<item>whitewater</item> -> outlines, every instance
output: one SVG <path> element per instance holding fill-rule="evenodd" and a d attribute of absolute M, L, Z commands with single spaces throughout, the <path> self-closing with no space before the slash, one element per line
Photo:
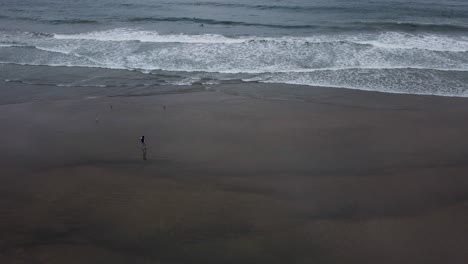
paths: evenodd
<path fill-rule="evenodd" d="M 162 2 L 135 1 L 116 4 L 110 1 L 78 3 L 50 0 L 43 4 L 73 10 L 66 14 L 30 3 L 23 3 L 8 0 L 0 14 L 0 64 L 20 65 L 82 67 L 136 71 L 158 79 L 168 76 L 166 84 L 213 84 L 225 82 L 269 82 L 345 88 L 398 93 L 406 93 L 451 96 L 468 96 L 468 4 L 462 1 L 453 1 L 445 5 L 429 0 L 421 0 L 392 3 L 385 1 L 360 1 L 353 3 L 342 1 L 319 1 L 312 3 L 296 0 L 271 3 L 267 1 L 208 2 L 184 1 Z M 14 73 L 3 73 L 4 80 L 22 80 Z"/>

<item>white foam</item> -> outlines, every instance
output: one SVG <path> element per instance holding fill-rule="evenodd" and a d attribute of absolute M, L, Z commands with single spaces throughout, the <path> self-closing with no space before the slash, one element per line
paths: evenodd
<path fill-rule="evenodd" d="M 106 41 L 134 41 L 160 43 L 241 43 L 247 41 L 246 39 L 229 38 L 221 35 L 212 34 L 194 35 L 179 34 L 167 35 L 161 35 L 157 32 L 151 31 L 137 31 L 124 28 L 110 30 L 69 35 L 61 34 L 55 34 L 53 38 L 60 39 L 89 40 Z"/>
<path fill-rule="evenodd" d="M 51 48 L 47 47 L 35 46 L 37 49 L 49 52 L 58 53 L 65 55 L 72 55 L 78 57 L 84 57 L 82 56 L 74 53 L 70 51 L 57 48 Z"/>
<path fill-rule="evenodd" d="M 462 75 L 453 75 L 447 78 L 446 73 L 442 72 L 421 71 L 417 69 L 407 70 L 390 69 L 385 72 L 379 69 L 363 71 L 360 68 L 355 70 L 334 71 L 328 72 L 302 73 L 268 74 L 262 75 L 260 82 L 296 84 L 303 85 L 326 87 L 332 87 L 353 89 L 374 91 L 396 93 L 421 94 L 432 95 L 449 96 L 466 97 L 468 93 L 468 86 Z"/>
<path fill-rule="evenodd" d="M 5 39 L 0 38 L 0 42 L 13 41 L 51 53 L 45 54 L 34 49 L 26 49 L 18 56 L 5 49 L 0 54 L 0 62 L 36 65 L 99 67 L 103 68 L 137 70 L 147 73 L 156 70 L 179 72 L 188 72 L 193 74 L 182 74 L 186 79 L 178 80 L 177 84 L 189 84 L 197 81 L 188 76 L 208 76 L 208 78 L 220 80 L 225 77 L 255 81 L 266 81 L 386 91 L 421 93 L 459 94 L 461 88 L 468 88 L 466 80 L 456 79 L 464 73 L 454 73 L 455 71 L 468 72 L 468 37 L 427 34 L 416 34 L 389 32 L 376 34 L 332 35 L 320 35 L 301 37 L 230 37 L 219 35 L 193 35 L 175 34 L 161 35 L 157 32 L 126 29 L 116 29 L 69 35 L 57 34 L 52 37 L 38 38 L 23 34 Z M 412 90 L 406 90 L 405 86 L 411 86 Z M 162 45 L 157 43 L 172 43 Z M 440 91 L 435 91 L 439 85 Z"/>
<path fill-rule="evenodd" d="M 354 41 L 357 43 L 368 44 L 378 47 L 390 49 L 422 49 L 435 51 L 468 52 L 468 38 L 464 37 L 449 37 L 431 34 L 420 34 L 416 35 L 407 33 L 390 32 L 380 34 L 375 40 L 359 40 L 357 37 Z"/>
<path fill-rule="evenodd" d="M 28 45 L 16 44 L 0 44 L 0 48 L 3 47 L 28 47 Z"/>
<path fill-rule="evenodd" d="M 189 43 L 212 44 L 232 44 L 256 42 L 273 42 L 291 44 L 318 44 L 348 42 L 360 44 L 372 45 L 376 47 L 391 49 L 420 49 L 438 51 L 442 51 L 463 52 L 468 51 L 468 37 L 450 37 L 441 35 L 429 34 L 415 34 L 395 32 L 385 32 L 375 36 L 374 34 L 334 35 L 321 35 L 298 37 L 287 36 L 279 37 L 257 37 L 253 36 L 235 37 L 230 37 L 214 34 L 188 35 L 186 34 L 168 34 L 162 35 L 154 31 L 145 31 L 126 28 L 117 28 L 117 29 L 76 34 L 54 34 L 54 38 L 60 40 L 84 40 L 107 41 L 119 42 L 120 41 L 134 41 L 156 43 Z"/>

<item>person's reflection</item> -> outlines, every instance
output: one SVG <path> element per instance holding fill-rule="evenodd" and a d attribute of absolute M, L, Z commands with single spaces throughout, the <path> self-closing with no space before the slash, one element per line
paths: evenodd
<path fill-rule="evenodd" d="M 147 160 L 147 150 L 146 145 L 143 144 L 142 147 L 143 160 Z"/>
<path fill-rule="evenodd" d="M 147 150 L 145 142 L 145 136 L 141 136 L 140 140 L 141 142 L 142 148 L 143 160 L 147 160 Z"/>

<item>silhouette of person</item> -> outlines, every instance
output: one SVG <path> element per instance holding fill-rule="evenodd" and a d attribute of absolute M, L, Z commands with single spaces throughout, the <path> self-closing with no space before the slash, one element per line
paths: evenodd
<path fill-rule="evenodd" d="M 141 136 L 141 140 L 140 138 L 142 144 L 144 145 L 145 143 L 145 136 Z"/>

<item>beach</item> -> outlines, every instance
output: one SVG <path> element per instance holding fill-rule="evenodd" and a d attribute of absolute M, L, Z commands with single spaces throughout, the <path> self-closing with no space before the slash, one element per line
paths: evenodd
<path fill-rule="evenodd" d="M 468 264 L 468 1 L 402 0 L 230 0 L 202 1 L 108 0 L 86 1 L 64 0 L 2 0 L 0 11 L 0 264 L 251 264 L 365 264 Z"/>
<path fill-rule="evenodd" d="M 243 83 L 160 87 L 160 92 L 116 93 L 114 89 L 75 87 L 60 88 L 9 82 L 1 86 L 0 127 L 0 263 L 344 263 L 465 263 L 468 259 L 468 140 L 468 106 L 466 98 L 398 94 L 281 84 Z M 146 161 L 139 138 L 144 135 L 146 139 Z"/>

